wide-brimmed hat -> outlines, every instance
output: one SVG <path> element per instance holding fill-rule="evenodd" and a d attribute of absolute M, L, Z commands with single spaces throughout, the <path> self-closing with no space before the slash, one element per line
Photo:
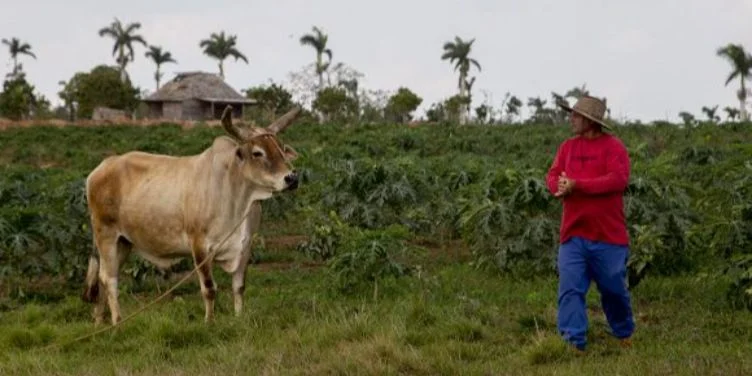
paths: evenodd
<path fill-rule="evenodd" d="M 604 101 L 598 98 L 587 95 L 579 98 L 573 107 L 570 107 L 566 101 L 558 101 L 557 104 L 567 112 L 571 112 L 573 111 L 601 125 L 607 129 L 612 130 L 612 127 L 603 119 L 606 111 L 606 105 Z"/>

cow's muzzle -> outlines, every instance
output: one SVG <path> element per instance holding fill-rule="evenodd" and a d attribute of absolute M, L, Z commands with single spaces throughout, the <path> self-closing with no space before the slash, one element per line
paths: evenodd
<path fill-rule="evenodd" d="M 298 175 L 296 171 L 294 171 L 286 176 L 285 175 L 284 181 L 286 185 L 285 189 L 282 191 L 296 190 L 299 184 L 299 179 Z"/>

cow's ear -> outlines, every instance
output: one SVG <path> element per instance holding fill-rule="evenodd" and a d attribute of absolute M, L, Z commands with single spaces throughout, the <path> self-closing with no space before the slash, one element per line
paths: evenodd
<path fill-rule="evenodd" d="M 285 158 L 289 161 L 295 160 L 298 156 L 297 152 L 290 146 L 285 144 L 284 149 Z"/>

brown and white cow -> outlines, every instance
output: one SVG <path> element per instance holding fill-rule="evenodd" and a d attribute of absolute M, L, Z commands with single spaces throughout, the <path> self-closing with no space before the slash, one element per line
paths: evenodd
<path fill-rule="evenodd" d="M 200 154 L 188 156 L 169 156 L 136 151 L 106 158 L 87 176 L 86 187 L 95 250 L 90 257 L 83 300 L 96 303 L 94 313 L 95 324 L 100 324 L 104 320 L 105 297 L 109 306 L 113 325 L 121 319 L 118 298 L 118 275 L 120 266 L 128 254 L 134 252 L 161 268 L 167 268 L 192 255 L 195 265 L 201 264 L 211 252 L 215 252 L 212 259 L 204 264 L 198 272 L 201 291 L 205 305 L 205 321 L 212 321 L 216 289 L 212 274 L 212 263 L 216 263 L 226 272 L 231 274 L 235 315 L 242 311 L 245 276 L 249 259 L 252 236 L 258 230 L 261 214 L 260 202 L 271 197 L 274 193 L 298 188 L 298 176 L 289 163 L 298 156 L 294 149 L 281 143 L 275 135 L 289 126 L 299 114 L 301 108 L 295 108 L 265 128 L 241 128 L 232 124 L 230 106 L 222 115 L 222 126 L 231 137 L 219 136 Z M 250 212 L 241 225 L 235 226 Z"/>

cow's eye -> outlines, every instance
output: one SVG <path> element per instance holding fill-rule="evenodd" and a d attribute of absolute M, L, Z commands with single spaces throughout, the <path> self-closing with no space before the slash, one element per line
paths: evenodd
<path fill-rule="evenodd" d="M 254 156 L 252 157 L 259 158 L 263 157 L 264 153 L 260 151 L 255 151 L 251 154 Z"/>

